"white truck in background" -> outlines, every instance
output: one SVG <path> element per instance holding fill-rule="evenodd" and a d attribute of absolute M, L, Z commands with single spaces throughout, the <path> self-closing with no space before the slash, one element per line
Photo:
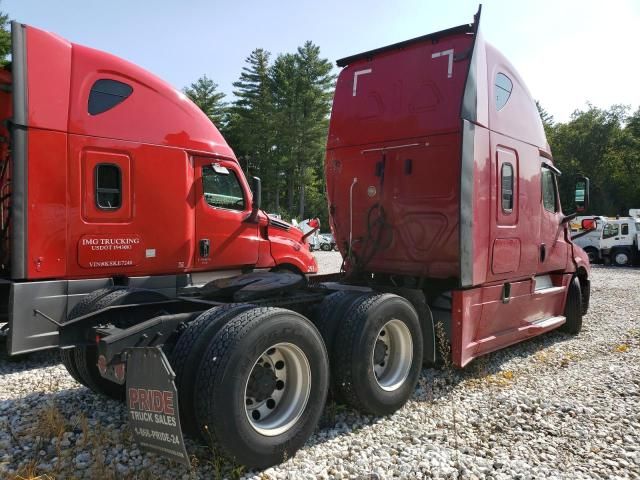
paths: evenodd
<path fill-rule="evenodd" d="M 573 242 L 582 247 L 588 255 L 591 263 L 598 263 L 613 264 L 617 266 L 629 266 L 640 262 L 640 216 L 640 210 L 634 209 L 629 211 L 631 216 L 614 218 L 599 216 L 581 219 L 581 232 L 573 236 Z"/>

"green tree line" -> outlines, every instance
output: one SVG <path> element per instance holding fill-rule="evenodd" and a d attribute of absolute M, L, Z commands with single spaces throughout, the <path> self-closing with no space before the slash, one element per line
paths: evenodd
<path fill-rule="evenodd" d="M 557 122 L 538 104 L 548 141 L 552 151 L 555 165 L 563 172 L 560 181 L 561 200 L 565 211 L 571 212 L 574 204 L 573 194 L 574 180 L 577 175 L 585 175 L 590 178 L 591 193 L 590 206 L 587 213 L 601 215 L 613 216 L 617 215 L 626 216 L 630 208 L 640 208 L 640 107 L 633 114 L 628 106 L 614 105 L 605 110 L 589 104 L 583 109 L 575 111 L 567 122 Z"/>
<path fill-rule="evenodd" d="M 185 94 L 195 102 L 220 130 L 234 150 L 246 174 L 261 177 L 263 186 L 263 208 L 271 213 L 278 213 L 287 219 L 294 218 L 320 217 L 326 226 L 327 214 L 323 163 L 328 124 L 335 79 L 330 61 L 321 57 L 319 47 L 308 41 L 294 53 L 280 54 L 272 61 L 271 53 L 259 48 L 249 54 L 237 81 L 233 83 L 233 101 L 227 104 L 216 83 L 205 75 L 184 89 Z"/>

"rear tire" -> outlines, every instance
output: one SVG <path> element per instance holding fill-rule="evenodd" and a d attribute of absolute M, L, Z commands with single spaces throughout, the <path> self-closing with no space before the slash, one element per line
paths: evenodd
<path fill-rule="evenodd" d="M 321 334 L 325 344 L 327 351 L 330 355 L 332 351 L 336 333 L 340 325 L 344 320 L 350 308 L 358 299 L 366 294 L 365 293 L 350 291 L 340 291 L 331 294 L 324 298 L 322 302 L 318 305 L 316 314 L 314 317 L 314 323 Z"/>
<path fill-rule="evenodd" d="M 327 243 L 324 243 L 320 245 L 320 248 L 321 250 L 327 252 L 332 250 L 331 245 Z"/>
<path fill-rule="evenodd" d="M 592 247 L 587 247 L 585 250 L 585 254 L 586 252 L 590 263 L 591 264 L 595 264 L 599 262 L 598 250 Z"/>
<path fill-rule="evenodd" d="M 614 265 L 620 267 L 624 267 L 629 266 L 631 262 L 631 258 L 629 252 L 626 250 L 615 250 L 611 255 L 612 261 Z"/>
<path fill-rule="evenodd" d="M 194 388 L 197 393 L 194 412 L 205 437 L 217 442 L 230 458 L 250 468 L 266 468 L 291 457 L 307 440 L 315 428 L 324 408 L 328 384 L 328 361 L 326 351 L 320 334 L 310 321 L 295 312 L 277 308 L 257 308 L 238 315 L 227 323 L 211 341 L 199 370 Z"/>
<path fill-rule="evenodd" d="M 84 345 L 73 348 L 77 372 L 83 383 L 94 392 L 121 401 L 125 398 L 125 386 L 110 381 L 101 376 L 97 366 L 98 356 L 97 347 L 93 345 Z M 94 300 L 90 306 L 77 304 L 78 311 L 74 308 L 69 315 L 69 319 L 76 318 L 94 311 L 101 310 L 110 306 L 149 302 L 162 300 L 168 297 L 158 292 L 142 289 L 127 289 L 117 288 L 111 290 L 104 295 Z M 130 325 L 120 325 L 125 327 Z M 84 313 L 79 314 L 80 310 Z"/>
<path fill-rule="evenodd" d="M 420 374 L 423 357 L 423 339 L 418 315 L 411 303 L 403 297 L 391 294 L 379 294 L 361 298 L 354 304 L 344 322 L 340 325 L 332 353 L 332 386 L 339 399 L 345 403 L 359 410 L 376 415 L 386 415 L 392 413 L 402 406 L 412 395 Z"/>
<path fill-rule="evenodd" d="M 93 311 L 93 304 L 101 298 L 114 291 L 123 289 L 120 287 L 106 287 L 94 291 L 84 296 L 71 310 L 67 317 L 70 320 L 83 316 Z M 60 349 L 60 357 L 62 363 L 72 378 L 84 386 L 89 387 L 80 374 L 75 359 L 75 348 Z"/>
<path fill-rule="evenodd" d="M 75 352 L 73 348 L 67 349 L 60 349 L 60 356 L 61 362 L 66 369 L 69 374 L 74 380 L 82 385 L 87 386 L 84 382 L 78 371 L 75 361 Z"/>
<path fill-rule="evenodd" d="M 579 279 L 575 277 L 570 281 L 567 297 L 564 314 L 566 318 L 566 322 L 560 327 L 560 330 L 570 334 L 576 335 L 581 331 L 582 325 L 582 298 Z"/>
<path fill-rule="evenodd" d="M 196 377 L 206 349 L 210 342 L 225 324 L 235 316 L 256 306 L 249 304 L 227 304 L 229 305 L 218 306 L 204 312 L 193 321 L 179 337 L 170 357 L 170 363 L 176 376 L 176 386 L 180 399 L 179 404 L 181 424 L 183 430 L 194 437 L 200 434 L 194 412 L 194 388 Z"/>

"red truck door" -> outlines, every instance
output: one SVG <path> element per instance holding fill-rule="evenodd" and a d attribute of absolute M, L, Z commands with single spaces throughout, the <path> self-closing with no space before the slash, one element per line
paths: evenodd
<path fill-rule="evenodd" d="M 560 210 L 560 205 L 555 175 L 552 169 L 543 162 L 541 172 L 541 193 L 542 197 L 541 208 L 541 222 L 539 242 L 539 260 L 538 273 L 543 273 L 555 271 L 564 270 L 567 262 L 567 252 L 568 246 L 565 239 L 564 230 L 566 224 L 562 223 L 563 214 Z"/>
<path fill-rule="evenodd" d="M 256 265 L 258 258 L 258 223 L 248 223 L 244 220 L 250 215 L 252 197 L 241 170 L 235 162 L 209 158 L 195 157 L 194 161 L 195 173 L 195 198 L 196 223 L 195 268 L 206 270 L 233 268 Z"/>

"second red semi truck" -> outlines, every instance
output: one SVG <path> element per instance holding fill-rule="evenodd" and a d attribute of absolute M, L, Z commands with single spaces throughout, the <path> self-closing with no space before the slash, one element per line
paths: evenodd
<path fill-rule="evenodd" d="M 183 95 L 149 73 L 116 57 L 68 42 L 50 33 L 16 23 L 12 25 L 13 52 L 11 68 L 2 73 L 3 156 L 2 179 L 2 304 L 7 311 L 10 354 L 58 346 L 70 375 L 93 391 L 126 401 L 138 444 L 187 464 L 182 431 L 214 442 L 238 462 L 253 467 L 271 466 L 296 453 L 317 426 L 329 388 L 338 400 L 369 414 L 387 415 L 401 407 L 413 394 L 423 363 L 438 363 L 437 330 L 451 346 L 451 363 L 462 368 L 474 358 L 557 328 L 578 334 L 589 302 L 589 264 L 586 254 L 570 241 L 569 216 L 560 209 L 556 169 L 534 101 L 514 67 L 479 34 L 479 12 L 474 22 L 342 59 L 331 116 L 325 166 L 331 227 L 345 262 L 345 271 L 332 277 L 311 275 L 317 268 L 300 231 L 267 217 L 260 209 L 260 181 L 250 189 L 233 153 L 210 121 Z M 576 179 L 576 210 L 584 209 L 588 201 L 588 178 Z"/>

